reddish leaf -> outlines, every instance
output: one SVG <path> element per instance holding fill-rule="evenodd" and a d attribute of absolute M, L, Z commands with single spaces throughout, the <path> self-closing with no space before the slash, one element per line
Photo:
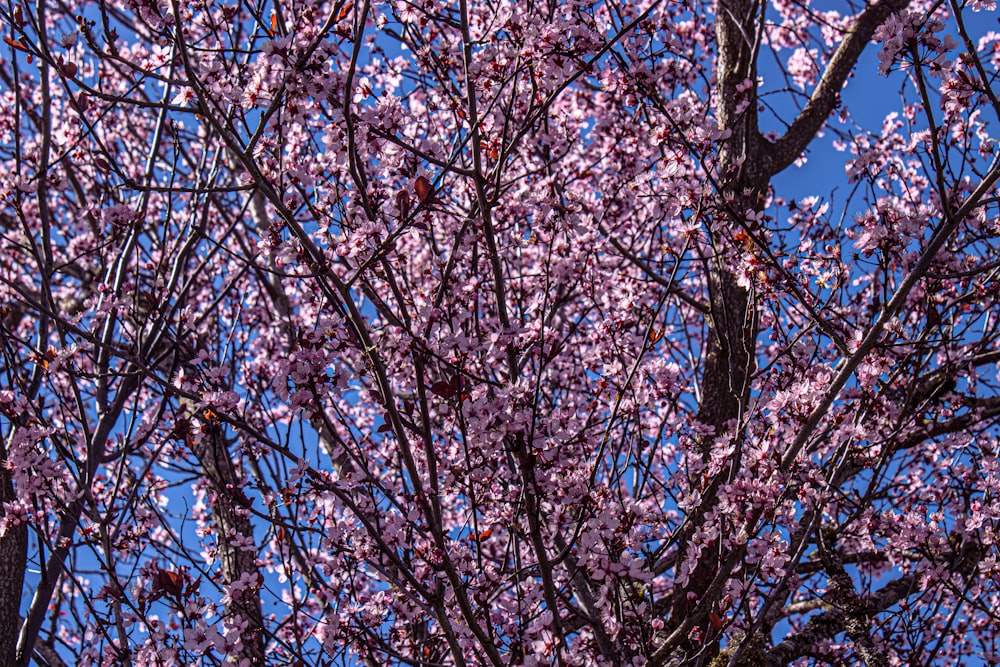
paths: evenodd
<path fill-rule="evenodd" d="M 191 581 L 186 588 L 184 592 L 185 596 L 189 597 L 197 594 L 200 588 L 201 581 L 201 577 L 199 577 Z"/>
<path fill-rule="evenodd" d="M 438 381 L 429 386 L 429 390 L 436 395 L 446 398 L 450 398 L 454 396 L 455 390 L 450 382 L 441 380 L 443 381 Z"/>
<path fill-rule="evenodd" d="M 184 577 L 182 573 L 169 570 L 158 570 L 155 576 L 154 583 L 154 593 L 166 594 L 178 598 L 184 589 Z"/>
<path fill-rule="evenodd" d="M 396 201 L 400 220 L 404 220 L 409 216 L 410 204 L 410 199 L 409 194 L 405 189 L 401 189 L 396 194 Z"/>
<path fill-rule="evenodd" d="M 937 326 L 941 323 L 942 319 L 940 313 L 934 305 L 929 303 L 927 306 L 927 321 L 929 326 L 933 327 Z"/>
<path fill-rule="evenodd" d="M 443 380 L 436 382 L 429 386 L 429 390 L 435 394 L 447 398 L 453 398 L 461 393 L 462 385 L 462 379 L 460 375 L 456 375 L 447 381 Z"/>
<path fill-rule="evenodd" d="M 12 38 L 7 37 L 3 39 L 7 44 L 16 49 L 24 52 L 28 52 L 27 47 L 22 43 L 18 41 L 13 40 Z"/>
<path fill-rule="evenodd" d="M 430 181 L 426 178 L 422 176 L 418 176 L 414 182 L 414 190 L 419 200 L 423 205 L 433 199 L 435 193 L 434 188 Z"/>

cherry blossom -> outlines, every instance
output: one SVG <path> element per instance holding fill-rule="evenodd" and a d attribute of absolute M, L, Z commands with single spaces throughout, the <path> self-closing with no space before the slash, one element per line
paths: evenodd
<path fill-rule="evenodd" d="M 998 161 L 1000 34 L 986 30 L 995 2 L 764 3 L 368 1 L 310 3 L 150 0 L 84 1 L 0 7 L 8 33 L 0 59 L 0 429 L 0 654 L 12 665 L 655 665 L 984 664 L 997 661 L 1000 391 Z"/>

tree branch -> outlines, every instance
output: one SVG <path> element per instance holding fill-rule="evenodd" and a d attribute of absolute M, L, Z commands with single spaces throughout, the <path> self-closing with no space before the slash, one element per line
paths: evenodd
<path fill-rule="evenodd" d="M 909 0 L 882 0 L 869 6 L 859 14 L 853 26 L 847 33 L 832 57 L 806 105 L 783 136 L 771 145 L 765 144 L 767 159 L 766 171 L 772 176 L 782 171 L 795 161 L 803 152 L 838 104 L 840 91 L 855 66 L 860 55 L 869 43 L 875 31 L 892 13 L 902 10 L 909 4 Z"/>
<path fill-rule="evenodd" d="M 812 617 L 803 629 L 776 645 L 768 652 L 765 664 L 769 667 L 776 667 L 786 665 L 814 650 L 818 643 L 834 637 L 845 630 L 848 613 L 844 608 L 832 607 L 825 611 Z M 906 575 L 891 582 L 868 600 L 863 611 L 868 615 L 873 615 L 888 608 L 903 598 L 917 585 L 918 579 L 916 575 Z"/>

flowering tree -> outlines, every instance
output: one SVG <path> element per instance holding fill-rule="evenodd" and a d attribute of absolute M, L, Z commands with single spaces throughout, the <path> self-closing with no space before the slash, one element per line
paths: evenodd
<path fill-rule="evenodd" d="M 990 0 L 842 2 L 838 9 L 793 2 L 400 2 L 8 1 L 0 11 L 8 32 L 0 67 L 0 307 L 0 665 L 611 665 L 998 664 L 1000 496 L 1000 240 L 997 142 L 1000 36 L 977 27 L 996 18 Z M 822 181 L 787 178 L 813 156 L 823 156 Z M 846 104 L 857 71 L 869 81 L 865 105 Z"/>

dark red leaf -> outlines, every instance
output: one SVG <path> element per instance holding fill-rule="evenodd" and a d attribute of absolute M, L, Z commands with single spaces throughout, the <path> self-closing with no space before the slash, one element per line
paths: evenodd
<path fill-rule="evenodd" d="M 440 380 L 430 385 L 429 390 L 436 395 L 446 398 L 451 398 L 456 394 L 456 389 L 451 381 Z"/>
<path fill-rule="evenodd" d="M 182 573 L 168 570 L 158 570 L 155 576 L 154 583 L 154 593 L 166 594 L 178 598 L 184 589 L 184 577 Z"/>
<path fill-rule="evenodd" d="M 396 198 L 399 215 L 400 220 L 404 220 L 408 217 L 410 208 L 410 200 L 409 193 L 405 190 L 399 190 L 396 195 Z"/>
<path fill-rule="evenodd" d="M 419 200 L 424 205 L 434 198 L 434 188 L 430 181 L 426 178 L 422 176 L 418 176 L 414 182 L 414 190 Z"/>
<path fill-rule="evenodd" d="M 8 37 L 3 39 L 7 44 L 18 50 L 26 52 L 28 51 L 27 47 L 23 44 Z"/>

